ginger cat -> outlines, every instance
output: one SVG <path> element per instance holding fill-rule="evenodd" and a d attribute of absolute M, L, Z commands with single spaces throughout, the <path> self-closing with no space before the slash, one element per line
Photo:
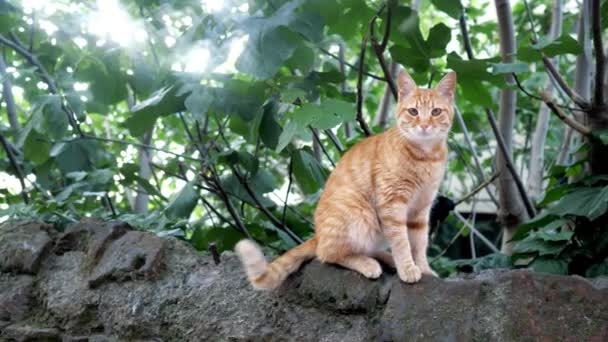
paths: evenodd
<path fill-rule="evenodd" d="M 434 89 L 420 89 L 404 70 L 398 75 L 399 99 L 396 108 L 396 125 L 381 134 L 369 137 L 356 144 L 341 159 L 327 181 L 314 215 L 315 229 L 314 237 L 285 253 L 269 264 L 256 244 L 249 240 L 240 241 L 235 248 L 254 287 L 258 289 L 275 289 L 306 260 L 316 257 L 323 262 L 337 264 L 360 273 L 368 278 L 375 279 L 381 275 L 382 269 L 378 260 L 395 268 L 401 280 L 407 283 L 416 283 L 421 277 L 421 273 L 436 275 L 429 266 L 426 255 L 428 240 L 428 224 L 430 209 L 445 171 L 447 159 L 447 136 L 452 124 L 456 73 L 449 72 Z M 382 250 L 387 240 L 393 255 Z"/>

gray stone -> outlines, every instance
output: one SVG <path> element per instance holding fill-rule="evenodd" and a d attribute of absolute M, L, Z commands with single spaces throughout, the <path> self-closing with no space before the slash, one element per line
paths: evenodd
<path fill-rule="evenodd" d="M 52 247 L 53 240 L 50 235 L 53 230 L 52 226 L 46 224 L 34 222 L 25 222 L 14 224 L 6 224 L 0 225 L 0 258 L 0 271 L 7 272 L 34 274 L 38 269 L 41 257 Z"/>
<path fill-rule="evenodd" d="M 28 275 L 19 275 L 1 274 L 0 272 L 0 322 L 14 322 L 22 319 L 29 311 L 33 301 L 33 277 Z"/>
<path fill-rule="evenodd" d="M 98 262 L 93 266 L 88 282 L 91 287 L 97 286 L 107 281 L 116 281 L 130 279 L 143 278 L 150 279 L 156 276 L 160 271 L 163 242 L 160 238 L 154 235 L 137 231 L 130 231 L 120 237 L 109 245 L 104 251 Z"/>
<path fill-rule="evenodd" d="M 32 341 L 41 342 L 50 342 L 61 341 L 59 330 L 55 328 L 49 328 L 15 324 L 5 327 L 2 331 L 1 337 L 9 341 L 26 342 Z"/>
<path fill-rule="evenodd" d="M 0 323 L 3 339 L 83 341 L 223 341 L 231 340 L 272 341 L 294 340 L 299 341 L 462 341 L 565 340 L 608 341 L 608 289 L 602 281 L 518 271 L 496 270 L 444 280 L 425 276 L 415 285 L 404 284 L 392 273 L 387 271 L 377 280 L 371 281 L 354 272 L 342 268 L 313 261 L 289 278 L 281 288 L 273 292 L 255 292 L 247 281 L 237 256 L 229 252 L 223 253 L 221 264 L 215 265 L 211 257 L 202 256 L 189 245 L 174 238 L 159 238 L 152 234 L 132 230 L 124 224 L 89 221 L 72 226 L 62 234 L 50 232 L 49 237 L 56 237 L 54 253 L 45 253 L 38 271 L 34 276 L 18 276 L 0 273 L 0 303 L 13 303 L 9 318 L 18 322 Z M 23 237 L 39 234 L 39 230 L 16 225 L 12 231 Z M 14 246 L 2 239 L 0 253 Z"/>

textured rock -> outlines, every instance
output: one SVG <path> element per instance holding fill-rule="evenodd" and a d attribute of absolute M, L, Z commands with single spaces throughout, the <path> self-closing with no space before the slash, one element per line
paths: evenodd
<path fill-rule="evenodd" d="M 20 275 L 0 274 L 0 324 L 17 321 L 25 317 L 32 304 L 33 292 L 33 277 L 28 275 Z"/>
<path fill-rule="evenodd" d="M 52 226 L 44 224 L 32 222 L 28 222 L 14 225 L 5 224 L 0 226 L 0 259 L 0 271 L 8 272 L 34 274 L 37 270 L 42 257 L 49 249 L 52 245 L 53 241 L 50 235 L 52 231 Z"/>
<path fill-rule="evenodd" d="M 8 257 L 7 264 L 16 264 L 6 252 L 15 248 L 6 238 L 7 233 L 25 239 L 45 231 L 51 240 L 52 252 L 44 252 L 34 276 L 0 273 L 0 340 L 17 341 L 202 341 L 206 340 L 389 341 L 468 341 L 559 340 L 608 341 L 608 288 L 606 280 L 596 279 L 592 282 L 582 278 L 545 275 L 522 271 L 489 271 L 476 275 L 445 280 L 425 276 L 419 284 L 406 285 L 389 272 L 373 282 L 343 268 L 311 262 L 290 278 L 282 288 L 272 293 L 254 291 L 246 280 L 238 260 L 232 253 L 223 253 L 221 264 L 215 265 L 210 257 L 201 256 L 188 245 L 174 238 L 161 239 L 152 234 L 134 231 L 124 224 L 89 221 L 68 228 L 64 233 L 35 229 L 30 225 L 16 225 L 0 230 L 0 254 Z"/>

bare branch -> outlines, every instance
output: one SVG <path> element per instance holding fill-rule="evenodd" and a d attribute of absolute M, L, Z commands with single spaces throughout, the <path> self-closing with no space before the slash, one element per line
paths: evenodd
<path fill-rule="evenodd" d="M 22 188 L 21 195 L 25 204 L 29 204 L 29 200 L 27 195 L 25 191 L 25 184 L 24 180 L 25 178 L 17 160 L 8 142 L 0 129 L 0 142 L 4 149 L 7 154 L 9 161 L 15 172 L 20 182 L 21 188 Z"/>
<path fill-rule="evenodd" d="M 8 116 L 9 123 L 11 127 L 14 131 L 18 131 L 20 127 L 18 120 L 17 110 L 14 98 L 12 91 L 12 83 L 10 78 L 6 71 L 6 63 L 3 56 L 0 53 L 0 77 L 2 77 L 2 86 L 3 90 L 2 92 L 4 100 L 6 104 L 6 108 Z"/>
<path fill-rule="evenodd" d="M 498 178 L 499 173 L 495 173 L 488 179 L 484 181 L 476 187 L 470 192 L 459 199 L 454 203 L 454 206 L 457 206 L 475 195 L 482 190 L 485 189 L 491 184 Z"/>
<path fill-rule="evenodd" d="M 593 43 L 595 52 L 596 62 L 595 83 L 593 105 L 597 108 L 601 108 L 605 105 L 604 92 L 604 78 L 606 63 L 606 59 L 603 48 L 601 34 L 602 30 L 601 25 L 600 0 L 592 0 L 592 21 Z"/>
<path fill-rule="evenodd" d="M 527 96 L 533 99 L 540 101 L 544 101 L 544 99 L 540 96 L 535 95 L 531 93 L 527 90 L 525 88 L 519 79 L 516 73 L 512 73 L 513 78 L 515 81 L 518 88 Z M 556 106 L 573 111 L 578 111 L 583 112 L 584 110 L 579 108 L 571 107 L 565 105 L 554 103 Z"/>
<path fill-rule="evenodd" d="M 497 125 L 494 115 L 490 109 L 486 108 L 485 110 L 487 115 L 488 120 L 495 135 L 497 142 L 499 148 L 504 157 L 505 163 L 511 174 L 526 208 L 527 212 L 530 217 L 534 217 L 536 215 L 536 211 L 534 207 L 525 190 L 523 183 L 516 170 L 501 133 Z"/>
<path fill-rule="evenodd" d="M 467 54 L 468 59 L 470 60 L 474 59 L 474 57 L 471 43 L 467 25 L 466 20 L 465 11 L 463 11 L 460 17 L 459 22 L 460 27 L 463 39 L 465 50 Z"/>
<path fill-rule="evenodd" d="M 547 105 L 556 116 L 566 124 L 578 132 L 583 135 L 590 135 L 592 131 L 590 128 L 575 120 L 574 118 L 567 115 L 558 107 L 553 103 L 549 94 L 545 91 L 541 91 L 541 96 L 546 105 Z"/>
<path fill-rule="evenodd" d="M 360 126 L 366 136 L 371 136 L 372 133 L 369 127 L 365 121 L 363 117 L 363 113 L 362 109 L 363 105 L 363 93 L 362 89 L 363 77 L 363 72 L 365 56 L 365 53 L 367 45 L 368 36 L 365 34 L 362 39 L 360 52 L 359 59 L 359 65 L 357 85 L 356 119 Z"/>
<path fill-rule="evenodd" d="M 343 153 L 344 151 L 344 147 L 335 134 L 329 129 L 325 129 L 327 130 L 324 130 L 325 133 L 330 139 L 336 148 L 340 153 Z"/>
<path fill-rule="evenodd" d="M 36 67 L 41 78 L 48 86 L 51 93 L 61 96 L 61 107 L 68 119 L 68 121 L 74 130 L 83 138 L 84 135 L 77 121 L 74 113 L 66 104 L 59 90 L 54 81 L 36 56 L 31 53 L 27 49 L 18 39 L 15 35 L 11 33 L 11 40 L 8 39 L 0 34 L 0 43 L 1 43 L 12 49 L 28 61 L 32 65 Z"/>
<path fill-rule="evenodd" d="M 375 26 L 378 15 L 374 16 L 370 22 L 369 26 L 370 30 L 370 35 L 372 47 L 373 47 L 377 57 L 379 63 L 383 71 L 385 79 L 389 86 L 395 100 L 399 99 L 398 98 L 398 91 L 393 78 L 388 67 L 383 55 L 385 51 L 388 41 L 390 35 L 391 13 L 390 6 L 387 6 L 387 16 L 384 35 L 381 43 L 378 42 L 375 36 L 374 31 Z"/>
<path fill-rule="evenodd" d="M 569 86 L 558 71 L 551 60 L 543 54 L 542 59 L 544 65 L 546 69 L 549 74 L 556 82 L 559 86 L 568 96 L 573 102 L 583 110 L 589 110 L 590 104 L 573 90 Z"/>
<path fill-rule="evenodd" d="M 332 158 L 331 157 L 328 152 L 323 145 L 318 134 L 318 131 L 313 128 L 310 125 L 309 128 L 311 131 L 313 135 L 314 140 L 327 158 L 335 169 L 336 165 Z"/>
<path fill-rule="evenodd" d="M 339 61 L 350 68 L 354 70 L 359 72 L 363 72 L 363 74 L 374 79 L 382 81 L 385 81 L 385 78 L 382 77 L 365 71 L 361 71 L 362 66 L 356 66 L 347 62 L 343 59 L 342 59 L 338 56 L 323 48 L 319 47 L 319 50 L 323 53 Z"/>

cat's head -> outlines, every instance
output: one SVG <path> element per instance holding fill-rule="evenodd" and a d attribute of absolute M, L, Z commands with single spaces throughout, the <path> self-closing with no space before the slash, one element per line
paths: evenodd
<path fill-rule="evenodd" d="M 429 89 L 419 89 L 414 81 L 405 70 L 401 70 L 398 77 L 399 97 L 396 110 L 396 120 L 398 128 L 402 134 L 409 140 L 422 143 L 430 143 L 446 139 L 452 124 L 453 114 L 453 106 L 456 81 L 456 72 L 450 72 L 439 82 L 435 88 Z"/>

